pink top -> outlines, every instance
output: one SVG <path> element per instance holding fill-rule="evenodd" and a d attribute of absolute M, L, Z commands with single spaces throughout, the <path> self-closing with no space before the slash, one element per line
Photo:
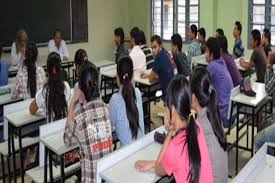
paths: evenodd
<path fill-rule="evenodd" d="M 184 183 L 189 182 L 188 176 L 189 174 L 189 167 L 188 148 L 187 143 L 184 147 L 184 145 L 186 138 L 186 131 L 182 131 L 176 136 L 171 140 L 162 160 L 162 163 L 166 172 L 169 176 L 173 174 L 177 183 Z M 213 183 L 212 165 L 211 162 L 207 145 L 205 137 L 201 125 L 197 120 L 196 123 L 199 129 L 198 137 L 198 141 L 200 150 L 201 158 L 201 165 L 199 183 Z"/>

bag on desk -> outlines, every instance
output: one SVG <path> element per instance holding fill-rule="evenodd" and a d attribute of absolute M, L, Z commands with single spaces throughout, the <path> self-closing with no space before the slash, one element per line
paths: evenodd
<path fill-rule="evenodd" d="M 154 138 L 155 142 L 159 142 L 157 143 L 163 144 L 166 137 L 165 133 L 160 133 L 156 131 L 154 135 Z"/>
<path fill-rule="evenodd" d="M 242 79 L 240 85 L 240 92 L 245 94 L 246 95 L 251 97 L 255 97 L 256 95 L 256 93 L 252 90 L 252 86 L 251 81 L 249 77 L 246 77 Z"/>

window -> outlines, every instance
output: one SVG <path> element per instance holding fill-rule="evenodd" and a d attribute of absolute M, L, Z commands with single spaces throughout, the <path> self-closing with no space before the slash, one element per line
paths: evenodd
<path fill-rule="evenodd" d="M 187 41 L 189 26 L 192 24 L 199 26 L 199 0 L 152 0 L 152 32 L 154 35 L 156 34 L 161 36 L 163 40 L 170 40 L 172 35 L 175 33 L 179 33 L 182 37 L 184 41 Z"/>
<path fill-rule="evenodd" d="M 264 28 L 266 28 L 270 29 L 271 33 L 271 44 L 274 45 L 275 45 L 275 0 L 249 0 L 249 26 L 248 33 L 249 39 L 247 40 L 250 40 L 250 33 L 253 29 L 257 29 L 261 31 L 262 32 Z"/>

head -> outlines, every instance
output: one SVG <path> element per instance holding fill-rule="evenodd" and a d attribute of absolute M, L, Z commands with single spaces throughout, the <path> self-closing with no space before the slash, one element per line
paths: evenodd
<path fill-rule="evenodd" d="M 197 35 L 197 26 L 194 24 L 192 24 L 189 29 L 189 31 L 188 35 L 190 40 L 192 40 L 196 39 Z"/>
<path fill-rule="evenodd" d="M 58 48 L 60 46 L 62 39 L 62 34 L 61 30 L 57 29 L 54 31 L 54 36 L 53 34 L 54 38 L 55 44 Z"/>
<path fill-rule="evenodd" d="M 133 63 L 131 58 L 129 57 L 123 57 L 119 59 L 117 66 L 117 79 L 119 82 L 122 88 L 122 95 L 125 102 L 126 108 L 127 117 L 128 119 L 133 138 L 137 138 L 138 131 L 139 125 L 139 119 L 138 110 L 136 104 L 136 99 L 135 90 L 132 83 L 133 75 Z"/>
<path fill-rule="evenodd" d="M 139 38 L 140 34 L 140 29 L 138 27 L 134 27 L 130 32 L 130 41 L 131 47 L 133 47 L 140 44 Z"/>
<path fill-rule="evenodd" d="M 17 54 L 20 50 L 20 48 L 25 48 L 27 46 L 28 40 L 28 36 L 26 31 L 24 30 L 20 30 L 17 32 L 16 41 Z"/>
<path fill-rule="evenodd" d="M 144 31 L 140 30 L 139 35 L 140 44 L 143 45 L 147 44 L 146 43 L 146 37 Z"/>
<path fill-rule="evenodd" d="M 261 43 L 261 34 L 259 30 L 255 29 L 251 31 L 251 35 L 250 42 L 251 47 L 254 48 L 259 47 Z"/>
<path fill-rule="evenodd" d="M 265 28 L 263 31 L 261 40 L 261 44 L 262 46 L 266 46 L 271 44 L 271 33 L 269 29 Z"/>
<path fill-rule="evenodd" d="M 124 43 L 124 32 L 123 28 L 119 27 L 120 28 L 116 28 L 114 31 L 115 38 L 114 39 L 116 45 L 118 46 L 123 43 Z"/>
<path fill-rule="evenodd" d="M 86 51 L 83 49 L 78 49 L 75 54 L 74 63 L 75 63 L 76 73 L 78 77 L 79 75 L 80 69 L 82 64 L 89 61 L 88 60 L 88 59 Z"/>
<path fill-rule="evenodd" d="M 242 26 L 240 22 L 238 21 L 236 21 L 235 24 L 233 31 L 233 35 L 235 39 L 236 37 L 236 39 L 240 37 L 242 32 Z"/>
<path fill-rule="evenodd" d="M 220 44 L 217 38 L 211 37 L 207 40 L 206 45 L 205 57 L 207 62 L 211 62 L 212 61 L 220 58 Z"/>
<path fill-rule="evenodd" d="M 67 114 L 67 105 L 65 96 L 64 91 L 65 89 L 63 77 L 63 71 L 61 65 L 61 59 L 59 54 L 55 52 L 53 52 L 48 55 L 47 64 L 48 81 L 46 85 L 44 86 L 44 90 L 46 98 L 47 110 L 47 117 L 48 121 L 52 121 L 64 118 Z M 54 118 L 52 117 L 55 116 Z"/>
<path fill-rule="evenodd" d="M 205 41 L 206 35 L 205 29 L 203 27 L 199 29 L 198 32 L 198 41 L 201 43 Z"/>
<path fill-rule="evenodd" d="M 223 29 L 219 28 L 216 30 L 215 37 L 218 38 L 220 36 L 224 36 L 224 32 Z"/>
<path fill-rule="evenodd" d="M 225 36 L 221 36 L 217 38 L 220 44 L 221 50 L 221 55 L 226 54 L 224 53 L 228 53 L 228 45 L 227 38 Z"/>
<path fill-rule="evenodd" d="M 98 80 L 98 71 L 96 67 L 92 64 L 88 62 L 83 64 L 82 65 L 80 70 L 79 79 L 79 87 L 80 89 L 84 94 L 86 101 L 89 102 L 95 100 L 100 97 L 99 87 Z"/>
<path fill-rule="evenodd" d="M 201 109 L 206 108 L 207 112 L 207 117 L 211 124 L 213 130 L 222 148 L 226 151 L 227 146 L 223 128 L 222 125 L 222 120 L 221 122 L 217 101 L 217 95 L 211 83 L 211 79 L 209 74 L 206 68 L 204 67 L 196 67 L 193 71 L 189 79 L 192 93 L 192 108 L 198 113 L 199 109 Z"/>
<path fill-rule="evenodd" d="M 191 116 L 191 107 L 192 103 L 191 92 L 187 79 L 182 75 L 176 75 L 170 82 L 168 86 L 166 98 L 167 105 L 168 111 L 166 114 L 169 121 L 170 125 L 173 125 L 177 133 L 185 129 L 187 134 L 186 140 L 183 145 L 187 145 L 190 165 L 189 176 L 190 182 L 195 183 L 199 183 L 199 178 L 201 163 L 201 159 L 197 136 L 198 134 L 198 127 L 195 122 L 192 114 Z"/>
<path fill-rule="evenodd" d="M 32 98 L 34 98 L 36 93 L 36 89 L 37 85 L 36 80 L 36 67 L 35 63 L 37 59 L 38 54 L 38 50 L 35 44 L 36 43 L 30 42 L 27 44 L 26 51 L 26 57 L 24 61 L 24 65 L 26 66 L 28 75 L 28 80 L 27 87 L 29 91 Z"/>
<path fill-rule="evenodd" d="M 177 54 L 178 52 L 182 52 L 182 36 L 181 38 L 180 34 L 176 33 L 178 34 L 174 34 L 171 38 L 171 49 L 173 54 Z"/>
<path fill-rule="evenodd" d="M 153 55 L 155 56 L 161 51 L 163 47 L 161 38 L 159 38 L 161 37 L 157 35 L 153 35 L 151 38 L 151 46 Z"/>

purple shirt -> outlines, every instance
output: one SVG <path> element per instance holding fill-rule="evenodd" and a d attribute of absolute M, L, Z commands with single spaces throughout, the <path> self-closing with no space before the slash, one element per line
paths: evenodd
<path fill-rule="evenodd" d="M 232 55 L 228 53 L 226 53 L 222 56 L 226 64 L 228 70 L 232 79 L 234 87 L 238 86 L 240 84 L 241 80 L 241 75 L 239 71 Z"/>
<path fill-rule="evenodd" d="M 222 57 L 218 59 L 211 61 L 208 65 L 208 69 L 212 82 L 212 84 L 214 88 L 217 93 L 218 97 L 218 106 L 219 104 L 220 113 L 223 119 L 227 119 L 228 111 L 229 104 L 230 98 L 231 89 L 233 88 L 233 83 L 230 75 L 225 62 L 223 58 Z"/>

